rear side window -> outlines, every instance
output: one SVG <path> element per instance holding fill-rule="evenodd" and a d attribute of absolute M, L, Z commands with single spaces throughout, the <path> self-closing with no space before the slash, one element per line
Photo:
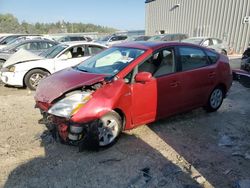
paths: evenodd
<path fill-rule="evenodd" d="M 44 42 L 39 42 L 39 49 L 47 49 L 53 46 L 53 44 L 52 43 Z"/>
<path fill-rule="evenodd" d="M 180 62 L 182 67 L 182 71 L 191 70 L 198 68 L 203 67 L 207 65 L 208 65 L 207 58 L 205 54 L 201 49 L 188 47 L 181 47 L 179 48 L 180 58 Z"/>
<path fill-rule="evenodd" d="M 217 56 L 219 55 L 215 53 L 210 51 L 206 51 L 209 61 L 213 64 L 215 64 L 217 61 L 219 56 Z"/>

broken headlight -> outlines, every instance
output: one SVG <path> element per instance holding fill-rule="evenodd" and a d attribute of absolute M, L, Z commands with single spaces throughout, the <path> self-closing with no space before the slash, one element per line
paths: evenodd
<path fill-rule="evenodd" d="M 10 67 L 3 68 L 2 67 L 1 72 L 15 72 L 16 67 L 14 66 L 8 66 Z"/>
<path fill-rule="evenodd" d="M 73 115 L 78 112 L 78 110 L 82 107 L 90 100 L 92 96 L 90 92 L 82 92 L 80 93 L 75 93 L 71 95 L 67 96 L 53 105 L 49 110 L 48 113 L 57 116 L 62 117 L 69 118 Z"/>

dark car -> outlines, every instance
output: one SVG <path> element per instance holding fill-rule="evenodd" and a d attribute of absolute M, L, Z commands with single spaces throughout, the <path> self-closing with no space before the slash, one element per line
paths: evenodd
<path fill-rule="evenodd" d="M 9 57 L 20 49 L 24 49 L 32 52 L 36 54 L 39 54 L 44 51 L 57 44 L 59 43 L 54 41 L 49 40 L 39 39 L 33 39 L 31 40 L 25 40 L 18 43 L 15 43 L 4 48 L 0 50 L 0 67 Z"/>
<path fill-rule="evenodd" d="M 241 69 L 243 70 L 250 71 L 250 47 L 248 47 L 244 52 L 241 59 Z"/>
<path fill-rule="evenodd" d="M 203 107 L 209 112 L 216 111 L 221 105 L 232 83 L 232 73 L 230 67 L 228 58 L 212 50 L 195 45 L 185 43 L 157 42 L 133 42 L 129 43 L 123 43 L 114 46 L 96 55 L 76 66 L 53 74 L 40 82 L 35 95 L 36 105 L 41 111 L 45 118 L 47 127 L 64 142 L 79 145 L 80 149 L 87 144 L 94 146 L 106 146 L 112 144 L 118 137 L 121 131 L 132 129 L 140 125 L 147 124 L 154 121 L 197 108 Z"/>

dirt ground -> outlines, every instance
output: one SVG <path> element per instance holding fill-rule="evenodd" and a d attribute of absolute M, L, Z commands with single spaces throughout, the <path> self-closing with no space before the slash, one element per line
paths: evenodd
<path fill-rule="evenodd" d="M 42 115 L 34 107 L 33 93 L 25 89 L 7 88 L 0 84 L 0 187 L 42 187 L 62 188 L 71 187 L 125 187 L 129 188 L 154 187 L 181 188 L 212 187 L 224 188 L 241 186 L 250 179 L 250 123 L 249 119 L 250 111 L 250 89 L 245 88 L 235 81 L 230 92 L 218 112 L 208 114 L 202 109 L 198 109 L 191 112 L 179 115 L 123 133 L 117 143 L 111 147 L 97 152 L 86 151 L 79 153 L 76 147 L 64 145 L 54 142 L 51 136 L 47 134 L 43 125 L 37 124 Z M 234 67 L 238 66 L 237 61 L 231 61 Z"/>

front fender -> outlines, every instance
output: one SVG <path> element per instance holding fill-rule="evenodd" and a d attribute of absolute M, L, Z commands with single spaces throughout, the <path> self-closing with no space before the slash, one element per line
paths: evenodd
<path fill-rule="evenodd" d="M 131 109 L 131 93 L 129 85 L 124 82 L 123 79 L 119 79 L 103 86 L 103 87 L 94 92 L 93 95 L 92 99 L 83 106 L 71 119 L 71 121 L 78 123 L 84 123 L 95 120 L 100 118 L 107 113 L 113 110 L 118 109 L 123 112 L 124 115 L 126 119 L 126 121 L 125 130 L 131 123 L 131 113 L 130 115 Z"/>

